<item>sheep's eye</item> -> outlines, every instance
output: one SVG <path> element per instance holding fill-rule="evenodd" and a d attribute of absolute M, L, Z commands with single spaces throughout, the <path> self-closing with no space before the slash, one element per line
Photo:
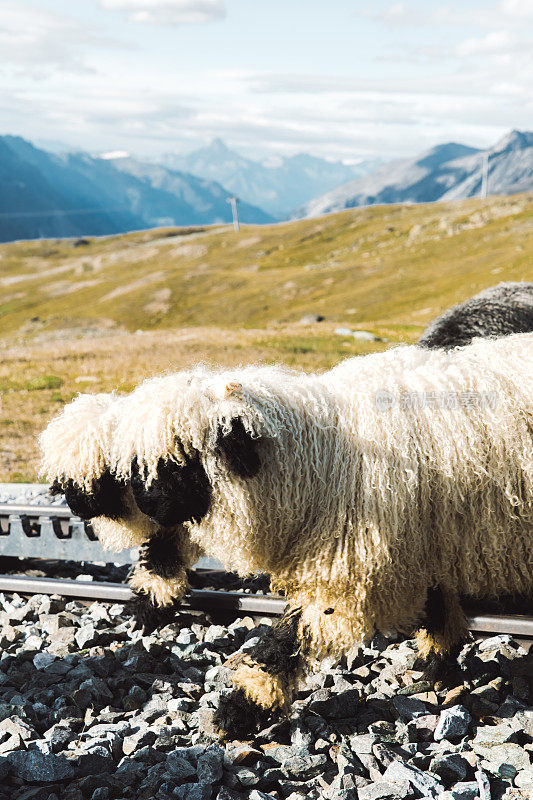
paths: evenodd
<path fill-rule="evenodd" d="M 101 476 L 92 481 L 91 491 L 87 491 L 70 479 L 64 482 L 54 481 L 50 488 L 50 494 L 64 494 L 69 507 L 75 515 L 85 519 L 90 519 L 98 516 L 102 516 L 117 519 L 125 514 L 124 493 L 126 485 L 116 480 L 107 469 Z"/>
<path fill-rule="evenodd" d="M 261 463 L 258 451 L 259 440 L 253 438 L 246 430 L 241 418 L 236 418 L 231 421 L 231 431 L 224 435 L 220 429 L 217 441 L 216 452 L 225 462 L 229 470 L 243 478 L 252 478 L 258 473 Z"/>
<path fill-rule="evenodd" d="M 168 526 L 182 523 L 186 521 L 199 521 L 208 511 L 211 498 L 211 485 L 200 459 L 196 456 L 183 465 L 170 460 L 159 459 L 156 476 L 147 486 L 145 470 L 140 468 L 136 458 L 131 461 L 131 484 L 134 497 L 138 508 L 153 521 L 163 526 Z"/>

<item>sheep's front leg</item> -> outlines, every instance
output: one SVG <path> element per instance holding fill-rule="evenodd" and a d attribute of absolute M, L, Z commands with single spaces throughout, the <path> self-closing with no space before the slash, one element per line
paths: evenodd
<path fill-rule="evenodd" d="M 176 535 L 167 531 L 160 531 L 144 544 L 141 549 L 139 562 L 135 567 L 129 581 L 135 595 L 129 606 L 135 625 L 148 633 L 173 621 L 180 603 L 188 587 L 187 573 Z"/>
<path fill-rule="evenodd" d="M 222 737 L 228 739 L 242 738 L 266 725 L 271 711 L 288 711 L 303 668 L 302 647 L 298 632 L 301 613 L 300 609 L 291 609 L 286 611 L 281 620 L 266 632 L 259 642 L 241 659 L 233 677 L 235 689 L 228 695 L 222 697 L 214 721 Z"/>
<path fill-rule="evenodd" d="M 424 677 L 431 682 L 443 679 L 450 670 L 457 666 L 456 661 L 460 651 L 468 636 L 466 618 L 460 605 L 459 598 L 456 592 L 441 586 L 428 589 L 426 604 L 424 624 L 417 632 L 416 636 L 419 653 L 426 663 Z"/>

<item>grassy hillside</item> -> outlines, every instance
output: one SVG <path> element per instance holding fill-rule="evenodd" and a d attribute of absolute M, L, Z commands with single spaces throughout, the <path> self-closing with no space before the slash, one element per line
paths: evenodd
<path fill-rule="evenodd" d="M 199 231 L 159 230 L 94 240 L 86 244 L 63 241 L 24 242 L 0 246 L 0 391 L 0 480 L 36 479 L 35 436 L 49 417 L 79 391 L 128 390 L 144 376 L 198 362 L 236 364 L 251 361 L 279 361 L 311 369 L 324 369 L 345 356 L 388 346 L 383 343 L 363 343 L 333 334 L 338 325 L 369 330 L 391 342 L 414 341 L 430 319 L 450 305 L 502 280 L 533 279 L 533 194 L 456 203 L 357 209 L 328 217 L 265 227 L 245 227 L 238 235 L 226 227 Z M 306 326 L 298 324 L 303 314 L 320 313 L 326 321 Z"/>

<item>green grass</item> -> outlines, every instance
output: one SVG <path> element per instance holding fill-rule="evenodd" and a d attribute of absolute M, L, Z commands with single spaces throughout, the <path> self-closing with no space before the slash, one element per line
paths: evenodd
<path fill-rule="evenodd" d="M 60 388 L 63 384 L 62 378 L 52 375 L 44 375 L 25 381 L 25 388 L 29 391 L 40 391 L 48 389 L 55 389 Z"/>
<path fill-rule="evenodd" d="M 356 209 L 327 217 L 264 227 L 246 226 L 238 234 L 226 228 L 212 229 L 188 236 L 178 230 L 152 231 L 94 240 L 84 248 L 75 248 L 71 241 L 18 243 L 1 246 L 0 309 L 3 336 L 29 340 L 60 329 L 81 336 L 86 329 L 127 330 L 157 330 L 187 326 L 261 327 L 294 322 L 307 313 L 321 313 L 331 322 L 364 326 L 374 323 L 410 326 L 417 331 L 444 308 L 499 280 L 532 278 L 533 245 L 533 195 L 411 206 L 390 206 Z"/>

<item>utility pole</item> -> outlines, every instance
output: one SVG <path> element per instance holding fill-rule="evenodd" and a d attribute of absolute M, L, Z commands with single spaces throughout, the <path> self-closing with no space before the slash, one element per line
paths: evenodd
<path fill-rule="evenodd" d="M 489 160 L 489 155 L 488 151 L 484 151 L 482 158 L 482 173 L 481 190 L 480 195 L 482 199 L 486 199 L 488 192 Z"/>
<path fill-rule="evenodd" d="M 239 232 L 240 228 L 239 222 L 237 205 L 238 199 L 237 197 L 231 197 L 227 199 L 227 202 L 231 204 L 233 220 L 233 226 L 235 232 Z"/>

